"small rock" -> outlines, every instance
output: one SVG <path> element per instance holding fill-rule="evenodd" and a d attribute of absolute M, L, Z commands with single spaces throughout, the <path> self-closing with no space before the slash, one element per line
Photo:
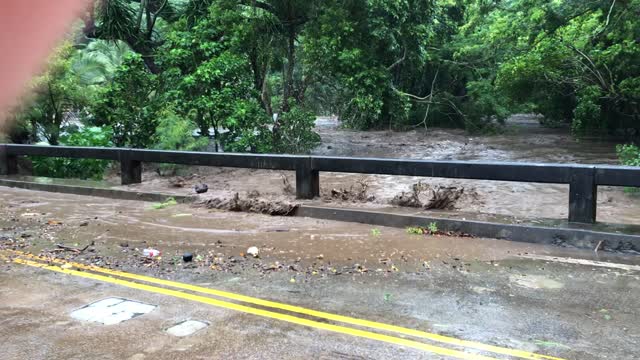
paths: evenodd
<path fill-rule="evenodd" d="M 82 222 L 84 223 L 80 223 L 79 226 L 82 227 L 88 226 L 88 222 Z"/>
<path fill-rule="evenodd" d="M 246 253 L 253 256 L 255 258 L 259 257 L 259 249 L 257 247 L 253 246 L 249 248 L 248 249 Z"/>
<path fill-rule="evenodd" d="M 183 256 L 183 261 L 185 262 L 189 262 L 193 261 L 193 254 L 191 253 L 184 253 Z"/>
<path fill-rule="evenodd" d="M 208 185 L 203 183 L 201 184 L 196 184 L 194 188 L 196 193 L 199 194 L 206 193 L 208 190 Z"/>
<path fill-rule="evenodd" d="M 325 255 L 321 254 L 317 256 L 316 255 L 316 259 L 321 260 L 325 257 L 323 256 Z"/>

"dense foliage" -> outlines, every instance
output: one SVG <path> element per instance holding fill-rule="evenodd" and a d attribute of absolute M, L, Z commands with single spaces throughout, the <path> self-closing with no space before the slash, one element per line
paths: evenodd
<path fill-rule="evenodd" d="M 623 145 L 618 145 L 616 150 L 620 161 L 622 165 L 631 166 L 640 166 L 640 149 L 638 146 L 631 144 L 627 144 Z"/>
<path fill-rule="evenodd" d="M 67 178 L 93 179 L 98 180 L 102 179 L 109 162 L 105 160 L 89 159 L 76 159 L 32 156 L 33 175 L 50 177 Z M 70 146 L 86 146 L 107 147 L 112 146 L 110 139 L 112 135 L 110 127 L 86 127 L 60 136 L 60 144 Z"/>
<path fill-rule="evenodd" d="M 183 137 L 186 142 L 160 139 L 174 121 L 176 131 L 184 136 L 193 126 L 202 138 L 212 138 L 215 150 L 233 151 L 305 153 L 320 141 L 312 126 L 316 115 L 338 114 L 345 126 L 360 129 L 444 126 L 461 127 L 471 131 L 492 131 L 510 114 L 524 111 L 542 114 L 547 124 L 570 126 L 575 135 L 640 134 L 640 0 L 229 0 L 98 0 L 87 16 L 77 45 L 65 44 L 53 55 L 47 70 L 33 82 L 34 96 L 15 114 L 17 127 L 11 136 L 16 142 L 45 140 L 55 145 L 68 124 L 79 121 L 84 126 L 109 126 L 112 130 L 112 141 L 115 146 L 191 148 L 190 136 Z"/>

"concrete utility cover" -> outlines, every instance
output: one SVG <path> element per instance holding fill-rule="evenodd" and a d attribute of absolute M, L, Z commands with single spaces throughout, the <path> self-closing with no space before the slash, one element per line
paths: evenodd
<path fill-rule="evenodd" d="M 207 327 L 208 324 L 200 321 L 192 320 L 188 320 L 180 323 L 166 330 L 166 332 L 170 334 L 175 336 L 182 337 L 190 335 L 194 333 Z"/>
<path fill-rule="evenodd" d="M 95 322 L 107 325 L 117 324 L 144 314 L 151 312 L 157 306 L 120 298 L 107 298 L 88 305 L 72 312 L 71 316 L 75 319 L 84 321 Z"/>

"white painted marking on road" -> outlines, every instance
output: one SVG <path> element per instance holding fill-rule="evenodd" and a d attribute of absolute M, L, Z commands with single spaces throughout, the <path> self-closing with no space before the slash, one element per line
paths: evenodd
<path fill-rule="evenodd" d="M 106 325 L 110 325 L 117 324 L 122 322 L 151 312 L 156 306 L 119 298 L 108 298 L 93 303 L 72 312 L 70 316 L 77 320 L 100 323 Z"/>
<path fill-rule="evenodd" d="M 187 336 L 192 334 L 207 327 L 208 325 L 207 323 L 195 320 L 188 320 L 180 323 L 166 330 L 166 332 L 174 336 L 181 337 Z"/>
<path fill-rule="evenodd" d="M 584 259 L 571 258 L 540 255 L 529 254 L 525 255 L 518 255 L 518 257 L 535 260 L 541 260 L 546 261 L 573 264 L 591 266 L 611 268 L 626 270 L 631 271 L 640 271 L 640 266 L 634 265 L 615 263 L 595 261 Z"/>

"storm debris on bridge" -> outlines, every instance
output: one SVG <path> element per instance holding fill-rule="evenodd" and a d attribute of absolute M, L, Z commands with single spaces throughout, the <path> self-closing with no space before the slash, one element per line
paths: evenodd
<path fill-rule="evenodd" d="M 264 214 L 275 216 L 293 216 L 299 205 L 297 204 L 281 201 L 272 201 L 256 198 L 241 198 L 238 192 L 230 199 L 222 198 L 218 198 L 209 199 L 197 205 L 212 209 L 227 210 L 237 212 L 244 212 Z"/>

